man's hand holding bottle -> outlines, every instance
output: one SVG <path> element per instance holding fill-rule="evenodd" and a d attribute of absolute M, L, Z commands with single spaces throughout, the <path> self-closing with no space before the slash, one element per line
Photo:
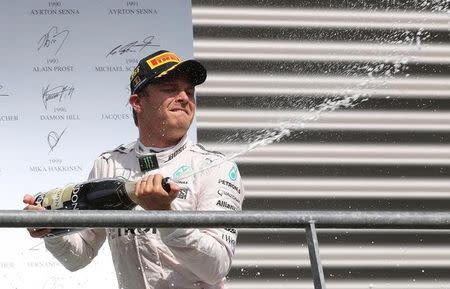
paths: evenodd
<path fill-rule="evenodd" d="M 68 186 L 63 189 L 55 189 L 43 194 L 39 194 L 34 196 L 28 194 L 24 196 L 23 201 L 26 205 L 24 210 L 41 210 L 52 209 L 72 210 L 79 209 L 84 210 L 88 209 L 107 210 L 112 210 L 117 209 L 122 210 L 131 209 L 138 205 L 147 210 L 170 210 L 172 201 L 177 197 L 180 187 L 168 178 L 163 178 L 162 174 L 144 176 L 136 182 L 128 182 L 122 179 L 113 179 L 95 180 L 72 186 Z M 35 228 L 27 228 L 31 236 L 37 238 L 41 238 L 47 236 L 51 233 L 54 235 L 61 235 L 73 230 L 61 229 Z"/>
<path fill-rule="evenodd" d="M 35 205 L 35 197 L 27 194 L 23 197 L 23 201 L 27 206 L 23 209 L 26 210 L 36 210 L 41 211 L 46 209 L 39 205 Z M 46 228 L 27 228 L 31 237 L 36 238 L 40 238 L 44 237 L 48 234 L 49 234 L 51 230 Z"/>
<path fill-rule="evenodd" d="M 170 210 L 172 201 L 176 198 L 179 191 L 180 191 L 180 187 L 176 184 L 174 182 L 170 182 L 167 178 L 163 180 L 163 176 L 156 174 L 158 175 L 151 175 L 144 177 L 137 181 L 134 195 L 136 199 L 132 201 L 135 202 L 146 210 Z"/>

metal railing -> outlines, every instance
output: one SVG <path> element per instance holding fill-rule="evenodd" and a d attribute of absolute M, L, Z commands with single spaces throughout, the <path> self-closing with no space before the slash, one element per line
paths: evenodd
<path fill-rule="evenodd" d="M 181 211 L 64 211 L 36 211 L 2 210 L 0 214 L 0 228 L 48 227 L 53 228 L 84 228 L 105 227 L 109 228 L 126 227 L 170 227 L 197 228 L 220 227 L 251 228 L 300 228 L 305 229 L 311 265 L 311 270 L 315 289 L 325 289 L 326 285 L 320 258 L 316 228 L 352 228 L 361 229 L 365 228 L 378 229 L 386 228 L 393 229 L 450 229 L 450 212 L 432 212 L 422 211 L 418 212 L 406 211 L 348 211 L 250 211 L 236 212 L 202 211 L 189 212 Z"/>

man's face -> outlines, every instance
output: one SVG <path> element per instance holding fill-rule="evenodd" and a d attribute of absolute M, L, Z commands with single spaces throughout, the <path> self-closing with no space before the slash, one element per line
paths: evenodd
<path fill-rule="evenodd" d="M 175 76 L 171 77 L 165 77 L 147 86 L 144 92 L 140 94 L 139 100 L 138 125 L 142 132 L 146 134 L 151 139 L 159 138 L 167 141 L 171 143 L 176 142 L 185 135 L 194 117 L 195 109 L 194 88 L 190 81 L 185 76 Z"/>

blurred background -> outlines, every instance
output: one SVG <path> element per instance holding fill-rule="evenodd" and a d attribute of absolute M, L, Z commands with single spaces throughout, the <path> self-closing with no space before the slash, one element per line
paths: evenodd
<path fill-rule="evenodd" d="M 227 153 L 245 152 L 250 144 L 255 144 L 256 148 L 236 158 L 246 189 L 245 210 L 322 210 L 367 211 L 376 210 L 409 211 L 448 211 L 450 194 L 449 166 L 450 162 L 450 46 L 448 0 L 365 1 L 261 0 L 193 0 L 194 56 L 205 64 L 209 73 L 207 82 L 197 90 L 198 106 L 198 140 L 210 148 Z M 450 231 L 434 230 L 339 230 L 321 229 L 318 235 L 327 288 L 433 289 L 450 287 Z M 239 235 L 236 257 L 230 276 L 229 288 L 313 288 L 305 235 L 302 230 L 241 229 Z"/>

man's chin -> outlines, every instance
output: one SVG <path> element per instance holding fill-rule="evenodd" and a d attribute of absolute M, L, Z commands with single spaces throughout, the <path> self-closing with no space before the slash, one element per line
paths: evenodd
<path fill-rule="evenodd" d="M 184 122 L 183 124 L 181 124 L 169 127 L 166 131 L 168 136 L 169 134 L 171 138 L 179 138 L 181 139 L 187 132 L 189 128 Z"/>

